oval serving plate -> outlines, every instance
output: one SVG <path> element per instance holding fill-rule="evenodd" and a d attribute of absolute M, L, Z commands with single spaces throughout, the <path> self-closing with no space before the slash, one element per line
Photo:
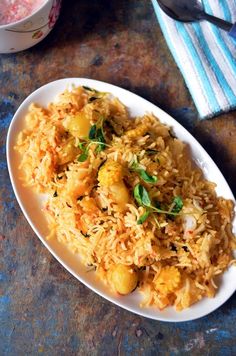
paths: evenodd
<path fill-rule="evenodd" d="M 80 261 L 78 255 L 74 255 L 62 245 L 56 241 L 46 239 L 48 232 L 46 219 L 42 211 L 43 202 L 46 196 L 36 194 L 28 187 L 24 187 L 19 178 L 19 172 L 18 168 L 20 160 L 20 156 L 14 149 L 18 134 L 24 127 L 24 118 L 31 103 L 36 103 L 42 106 L 47 106 L 57 95 L 73 85 L 78 86 L 84 85 L 94 88 L 99 91 L 108 92 L 119 98 L 128 108 L 132 116 L 143 115 L 147 112 L 153 113 L 161 122 L 171 126 L 175 135 L 181 140 L 187 143 L 190 147 L 194 161 L 200 166 L 206 178 L 211 181 L 215 182 L 217 186 L 216 190 L 218 195 L 235 202 L 233 195 L 225 179 L 213 161 L 202 147 L 188 131 L 166 113 L 148 101 L 130 92 L 119 87 L 95 80 L 78 78 L 68 78 L 55 81 L 43 86 L 31 94 L 21 105 L 15 114 L 9 128 L 7 139 L 7 155 L 8 167 L 13 188 L 19 204 L 26 218 L 34 231 L 43 243 L 58 261 L 74 276 L 80 281 L 96 293 L 117 305 L 137 314 L 157 320 L 177 322 L 193 320 L 205 316 L 219 307 L 233 294 L 236 289 L 236 268 L 232 267 L 225 272 L 222 277 L 219 290 L 215 298 L 211 299 L 205 298 L 196 304 L 187 309 L 177 313 L 172 307 L 161 311 L 154 307 L 142 308 L 139 305 L 141 301 L 141 295 L 137 291 L 127 296 L 119 296 L 109 291 L 107 287 L 95 276 L 94 272 L 86 272 L 86 268 Z M 236 218 L 234 218 L 233 225 L 233 232 L 236 233 Z"/>

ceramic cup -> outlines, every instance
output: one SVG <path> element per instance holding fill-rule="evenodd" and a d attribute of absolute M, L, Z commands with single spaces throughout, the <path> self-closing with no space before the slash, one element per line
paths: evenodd
<path fill-rule="evenodd" d="M 61 0 L 47 0 L 41 7 L 32 14 L 21 20 L 16 22 L 5 25 L 0 25 L 0 53 L 12 53 L 24 50 L 33 46 L 38 43 L 45 38 L 54 26 L 58 18 L 60 12 L 61 4 Z"/>

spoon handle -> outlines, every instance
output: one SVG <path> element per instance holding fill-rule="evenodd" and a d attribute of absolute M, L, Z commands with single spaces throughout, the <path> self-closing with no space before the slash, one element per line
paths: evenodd
<path fill-rule="evenodd" d="M 207 13 L 203 13 L 201 17 L 201 19 L 204 19 L 216 25 L 222 29 L 229 32 L 231 29 L 233 25 L 233 24 L 224 20 L 208 14 Z"/>
<path fill-rule="evenodd" d="M 229 35 L 235 39 L 236 39 L 236 24 L 234 24 L 231 29 L 229 33 Z"/>

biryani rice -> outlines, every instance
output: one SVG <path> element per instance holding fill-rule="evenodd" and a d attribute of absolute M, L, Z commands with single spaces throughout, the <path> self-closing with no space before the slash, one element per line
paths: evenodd
<path fill-rule="evenodd" d="M 73 252 L 79 255 L 85 265 L 93 266 L 102 281 L 115 291 L 111 272 L 117 264 L 127 266 L 138 275 L 138 289 L 143 295 L 142 307 L 153 305 L 161 309 L 174 305 L 177 311 L 187 308 L 204 297 L 214 297 L 217 289 L 217 277 L 224 272 L 233 261 L 233 251 L 235 240 L 232 231 L 233 207 L 232 202 L 216 196 L 214 183 L 205 180 L 200 169 L 194 165 L 185 144 L 173 136 L 169 127 L 161 123 L 151 114 L 131 119 L 125 106 L 117 99 L 106 93 L 100 93 L 89 88 L 78 87 L 64 92 L 44 109 L 32 103 L 26 116 L 26 129 L 19 134 L 16 148 L 22 156 L 20 168 L 24 184 L 33 187 L 40 193 L 48 193 L 49 197 L 44 207 L 50 233 L 48 238 L 56 238 Z M 174 217 L 165 213 L 151 213 L 141 225 L 137 222 L 147 210 L 145 206 L 137 204 L 133 194 L 134 189 L 139 183 L 144 187 L 152 200 L 171 212 L 174 207 L 173 199 L 180 196 L 183 203 L 181 211 Z M 102 131 L 106 142 L 97 142 L 82 133 L 86 131 L 86 125 L 97 127 L 102 118 Z M 110 172 L 114 162 L 122 168 L 122 177 L 115 174 L 113 183 Z M 144 181 L 140 175 L 140 170 L 157 180 L 151 184 Z M 102 169 L 108 174 L 107 186 L 99 175 Z M 139 166 L 137 171 L 133 170 L 134 163 Z M 123 198 L 126 203 L 121 204 Z"/>

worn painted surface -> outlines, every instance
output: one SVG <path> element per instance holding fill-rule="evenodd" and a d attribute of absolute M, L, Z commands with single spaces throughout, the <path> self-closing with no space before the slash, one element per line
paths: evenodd
<path fill-rule="evenodd" d="M 114 0 L 72 1 L 64 2 L 61 18 L 48 38 L 34 48 L 16 55 L 0 55 L 0 244 L 1 248 L 0 259 L 0 355 L 181 355 L 185 354 L 202 355 L 236 355 L 236 299 L 235 295 L 221 308 L 205 318 L 192 322 L 177 324 L 152 321 L 132 314 L 117 307 L 99 297 L 85 287 L 60 266 L 36 237 L 23 216 L 15 199 L 8 177 L 5 154 L 6 133 L 14 112 L 27 95 L 38 87 L 50 81 L 64 77 L 90 77 L 119 85 L 137 93 L 163 108 L 170 113 L 196 136 L 220 167 L 235 194 L 236 191 L 236 112 L 227 114 L 209 121 L 199 122 L 197 113 L 179 72 L 167 48 L 157 23 L 149 1 Z"/>

